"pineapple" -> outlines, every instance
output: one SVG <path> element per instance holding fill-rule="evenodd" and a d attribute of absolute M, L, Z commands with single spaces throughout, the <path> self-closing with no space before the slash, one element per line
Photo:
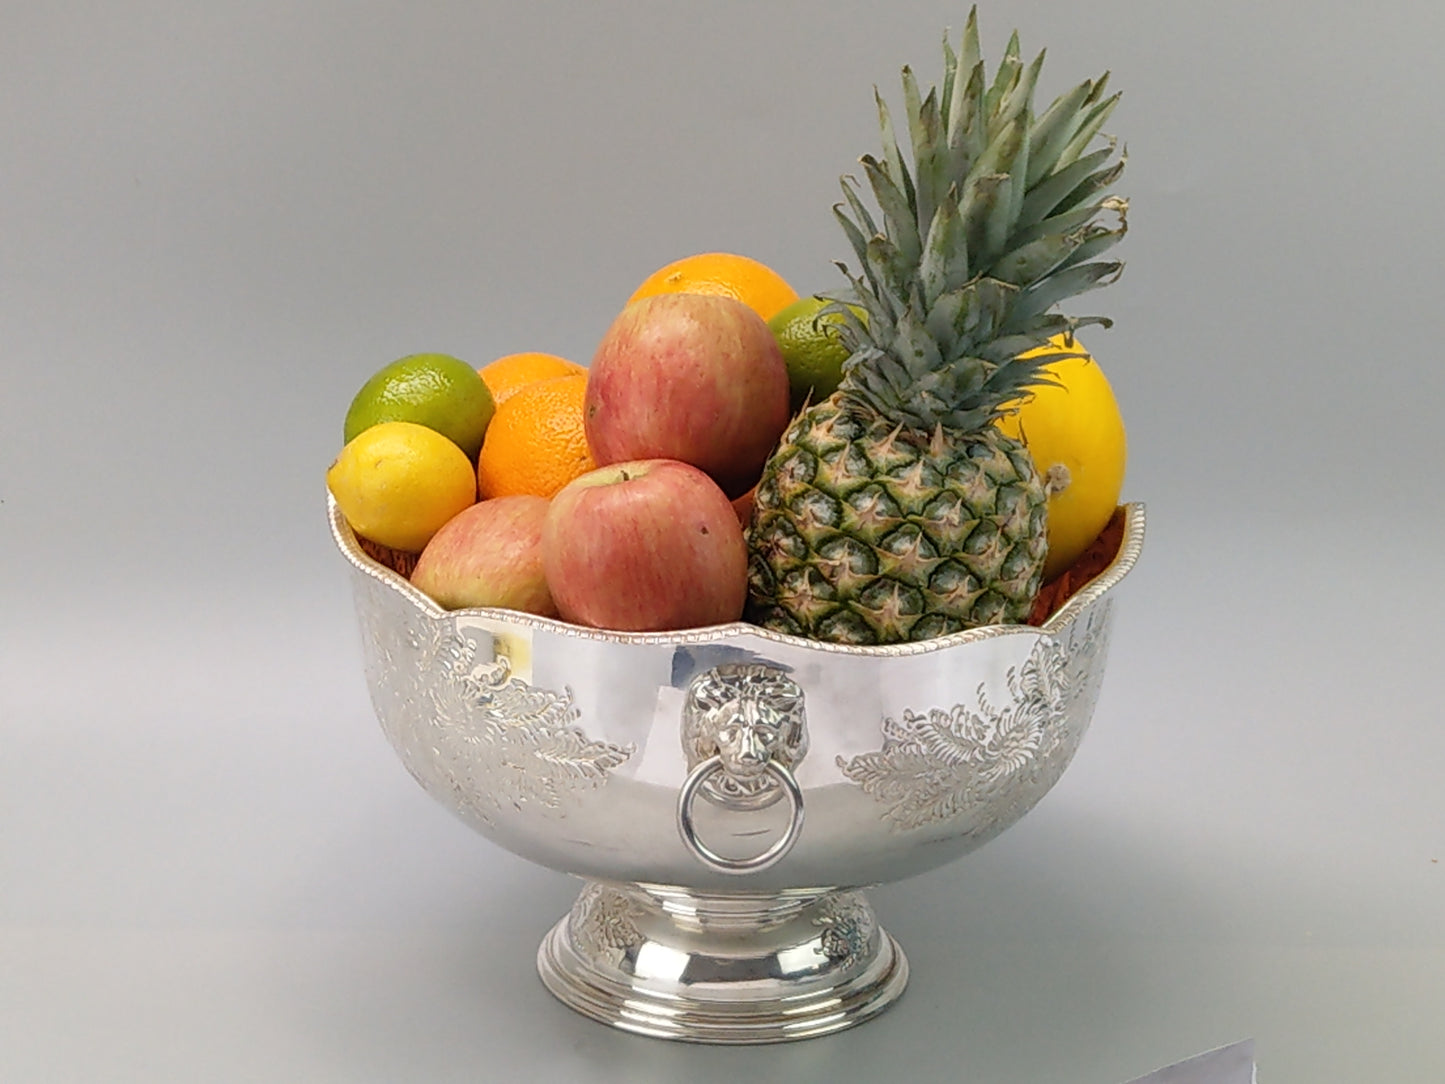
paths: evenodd
<path fill-rule="evenodd" d="M 983 624 L 1024 621 L 1040 585 L 1046 550 L 1047 492 L 1026 449 L 993 424 L 1031 387 L 1047 382 L 1042 366 L 1072 353 L 1049 340 L 1106 318 L 1065 316 L 1056 309 L 1060 301 L 1117 279 L 1123 264 L 1097 258 L 1125 234 L 1127 202 L 1106 191 L 1123 171 L 1124 155 L 1099 133 L 1119 96 L 1104 96 L 1107 74 L 1069 90 L 1036 118 L 1031 105 L 1044 54 L 1024 65 L 1015 33 L 991 82 L 981 60 L 975 8 L 956 53 L 945 34 L 943 81 L 924 96 L 908 67 L 902 77 L 912 163 L 905 163 L 886 105 L 875 90 L 883 144 L 882 159 L 866 156 L 860 162 L 882 218 L 878 225 L 849 177 L 841 179 L 845 200 L 833 209 L 862 267 L 858 276 L 838 264 L 853 292 L 831 299 L 849 355 L 837 392 L 798 413 L 763 471 L 750 524 L 749 619 L 764 627 L 835 643 L 878 644 L 927 639 Z M 844 301 L 861 306 L 867 319 L 856 316 Z"/>

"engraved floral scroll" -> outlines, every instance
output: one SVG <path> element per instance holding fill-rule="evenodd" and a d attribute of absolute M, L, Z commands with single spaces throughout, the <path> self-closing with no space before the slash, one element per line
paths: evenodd
<path fill-rule="evenodd" d="M 1007 701 L 996 704 L 980 684 L 973 701 L 919 713 L 906 709 L 900 719 L 884 718 L 882 749 L 836 761 L 843 774 L 883 806 L 883 817 L 898 829 L 914 829 L 941 822 L 963 823 L 967 835 L 986 836 L 1001 830 L 1024 813 L 1057 781 L 1078 747 L 1098 693 L 1096 655 L 1107 650 L 1109 603 L 1104 601 L 1072 638 L 1040 637 L 1025 662 L 1006 671 Z"/>
<path fill-rule="evenodd" d="M 377 718 L 411 774 L 430 791 L 446 797 L 460 810 L 490 826 L 501 809 L 553 811 L 561 808 L 566 798 L 602 785 L 612 771 L 632 757 L 635 747 L 590 739 L 577 724 L 579 714 L 568 688 L 559 693 L 530 685 L 511 676 L 507 659 L 479 653 L 478 640 L 460 633 L 451 618 L 430 619 L 382 585 L 365 585 L 357 591 L 364 650 Z"/>

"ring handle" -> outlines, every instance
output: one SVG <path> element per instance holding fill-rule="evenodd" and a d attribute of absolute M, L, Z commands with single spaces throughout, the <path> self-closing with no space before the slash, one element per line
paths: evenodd
<path fill-rule="evenodd" d="M 803 795 L 791 771 L 776 759 L 769 759 L 764 766 L 782 786 L 790 806 L 790 823 L 784 834 L 762 853 L 750 858 L 732 859 L 717 854 L 697 837 L 692 809 L 699 788 L 713 773 L 726 771 L 721 755 L 714 754 L 701 762 L 690 772 L 679 793 L 677 809 L 678 826 L 684 844 L 699 862 L 717 872 L 738 875 L 762 871 L 776 864 L 791 850 L 800 835 L 804 819 L 804 802 Z"/>

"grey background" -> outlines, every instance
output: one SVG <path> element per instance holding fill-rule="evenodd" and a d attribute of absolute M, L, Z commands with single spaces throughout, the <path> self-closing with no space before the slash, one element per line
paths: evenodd
<path fill-rule="evenodd" d="M 445 350 L 478 363 L 520 349 L 552 350 L 582 361 L 637 280 L 679 254 L 724 248 L 764 259 L 804 291 L 834 285 L 844 243 L 829 213 L 840 175 L 875 144 L 870 86 L 895 94 L 901 64 L 935 76 L 942 27 L 962 28 L 962 3 L 562 2 L 426 4 L 0 3 L 0 1033 L 0 1077 L 8 1081 L 632 1079 L 932 1079 L 1109 1084 L 1244 1036 L 1257 1037 L 1262 1081 L 1430 1081 L 1445 1079 L 1445 809 L 1439 691 L 1442 372 L 1439 353 L 1444 8 L 1392 0 L 1365 5 L 1036 0 L 982 8 L 989 62 L 1018 25 L 1028 53 L 1046 45 L 1045 98 L 1108 66 L 1126 96 L 1110 127 L 1129 144 L 1127 273 L 1080 311 L 1110 311 L 1118 326 L 1087 340 L 1112 378 L 1131 431 L 1127 497 L 1149 503 L 1147 551 L 1128 584 L 1096 726 L 1071 770 L 1034 814 L 974 857 L 874 896 L 916 965 L 911 991 L 896 1010 L 855 1033 L 778 1050 L 684 1048 L 611 1034 L 552 1003 L 531 971 L 534 946 L 576 887 L 473 836 L 420 793 L 384 744 L 367 705 L 343 567 L 324 530 L 323 481 L 354 388 L 380 364 L 415 350 Z"/>

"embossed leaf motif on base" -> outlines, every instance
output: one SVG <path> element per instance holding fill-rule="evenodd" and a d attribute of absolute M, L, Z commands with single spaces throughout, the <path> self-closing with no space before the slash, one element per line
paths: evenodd
<path fill-rule="evenodd" d="M 965 834 L 983 836 L 1000 831 L 1033 805 L 1057 780 L 1076 750 L 1099 688 L 1087 676 L 1095 671 L 1091 660 L 1106 646 L 1108 605 L 1102 605 L 1072 642 L 1041 635 L 1024 663 L 1006 671 L 1007 702 L 996 706 L 980 684 L 974 703 L 916 713 L 907 709 L 900 719 L 884 718 L 882 750 L 836 761 L 844 775 L 884 806 L 884 817 L 900 830 L 944 822 L 965 821 Z"/>
<path fill-rule="evenodd" d="M 842 893 L 823 899 L 813 923 L 822 930 L 819 946 L 815 950 L 832 961 L 841 962 L 866 958 L 877 932 L 877 925 L 872 909 L 860 893 Z"/>
<path fill-rule="evenodd" d="M 567 796 L 602 785 L 611 771 L 630 759 L 636 747 L 591 740 L 577 724 L 580 715 L 567 688 L 560 693 L 530 685 L 511 676 L 506 658 L 480 660 L 476 641 L 459 633 L 453 621 L 417 615 L 378 592 L 360 600 L 369 666 L 381 672 L 371 686 L 378 719 L 409 770 L 428 790 L 444 789 L 455 806 L 490 826 L 497 811 L 509 807 L 559 809 Z M 417 726 L 416 704 L 425 704 L 424 723 Z"/>
<path fill-rule="evenodd" d="M 570 927 L 575 947 L 591 959 L 608 960 L 615 964 L 627 951 L 643 943 L 644 938 L 637 924 L 644 916 L 642 909 L 622 891 L 589 881 L 572 907 Z"/>

